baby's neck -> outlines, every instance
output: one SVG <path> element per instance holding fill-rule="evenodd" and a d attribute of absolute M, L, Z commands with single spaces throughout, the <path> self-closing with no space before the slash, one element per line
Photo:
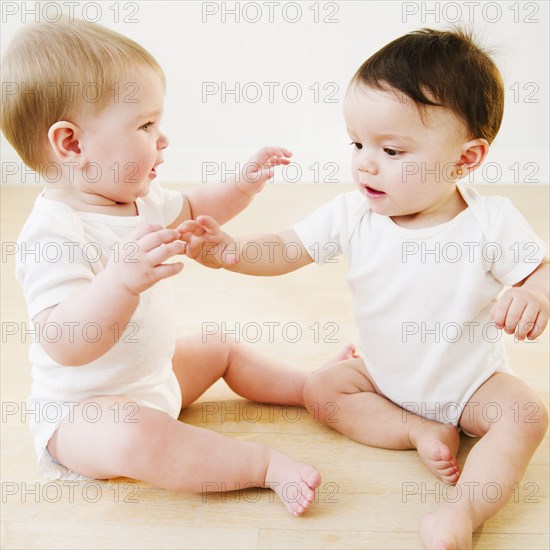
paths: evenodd
<path fill-rule="evenodd" d="M 119 203 L 101 195 L 61 188 L 46 188 L 42 196 L 47 199 L 62 202 L 77 211 L 88 212 L 118 216 L 134 216 L 138 215 L 136 203 Z"/>
<path fill-rule="evenodd" d="M 461 212 L 469 207 L 457 188 L 445 202 L 435 209 L 429 212 L 429 210 L 403 216 L 390 216 L 393 222 L 400 226 L 411 229 L 420 229 L 435 226 L 444 223 L 453 219 Z"/>

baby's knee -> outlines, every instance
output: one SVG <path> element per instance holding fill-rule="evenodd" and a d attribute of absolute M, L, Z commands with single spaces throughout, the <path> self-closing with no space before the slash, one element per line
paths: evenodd
<path fill-rule="evenodd" d="M 538 397 L 533 395 L 523 396 L 519 395 L 517 400 L 510 404 L 502 415 L 502 427 L 507 430 L 517 430 L 519 434 L 532 442 L 540 443 L 546 434 L 548 427 L 548 413 L 543 403 Z"/>
<path fill-rule="evenodd" d="M 529 418 L 530 430 L 532 432 L 533 438 L 540 442 L 545 436 L 548 429 L 548 412 L 545 406 L 541 400 L 538 399 L 528 404 L 532 410 L 532 414 Z"/>
<path fill-rule="evenodd" d="M 238 352 L 249 345 L 243 342 L 242 342 L 238 334 L 232 334 L 233 331 L 219 331 L 202 338 L 202 343 L 207 345 L 209 349 L 209 354 L 218 358 L 223 358 L 223 362 L 226 363 L 230 361 Z"/>

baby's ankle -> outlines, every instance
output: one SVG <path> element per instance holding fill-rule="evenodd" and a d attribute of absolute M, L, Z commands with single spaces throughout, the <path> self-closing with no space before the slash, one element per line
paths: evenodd
<path fill-rule="evenodd" d="M 408 420 L 409 424 L 407 434 L 411 448 L 417 448 L 420 436 L 419 435 L 423 428 L 425 423 L 424 419 L 418 418 L 420 419 L 414 419 L 414 421 Z"/>
<path fill-rule="evenodd" d="M 262 487 L 264 488 L 269 487 L 269 469 L 273 456 L 273 450 L 266 446 L 261 444 L 257 444 L 259 448 L 258 453 L 259 458 L 258 459 L 259 468 L 258 479 L 258 487 Z"/>

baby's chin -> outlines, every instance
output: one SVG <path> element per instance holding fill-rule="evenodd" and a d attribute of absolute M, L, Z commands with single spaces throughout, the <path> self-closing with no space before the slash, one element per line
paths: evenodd
<path fill-rule="evenodd" d="M 139 188 L 135 189 L 133 192 L 133 196 L 132 201 L 138 198 L 143 197 L 144 197 L 149 193 L 150 189 L 150 185 L 151 181 L 150 180 L 146 180 L 141 184 Z"/>

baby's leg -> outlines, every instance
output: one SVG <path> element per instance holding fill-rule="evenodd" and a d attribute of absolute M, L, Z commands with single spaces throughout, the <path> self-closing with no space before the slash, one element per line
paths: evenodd
<path fill-rule="evenodd" d="M 457 429 L 452 426 L 428 420 L 404 410 L 379 393 L 373 383 L 369 378 L 362 359 L 352 359 L 324 367 L 313 372 L 306 382 L 304 392 L 305 404 L 308 409 L 317 419 L 358 442 L 377 447 L 402 450 L 416 448 L 421 458 L 432 473 L 440 479 L 449 483 L 455 483 L 460 474 L 455 456 L 459 446 L 459 437 Z"/>
<path fill-rule="evenodd" d="M 204 341 L 198 336 L 178 338 L 172 362 L 173 368 L 179 382 L 182 393 L 183 407 L 188 406 L 199 397 L 215 382 L 222 377 L 238 395 L 253 401 L 286 404 L 303 405 L 303 387 L 309 373 L 291 368 L 281 361 L 272 358 L 260 352 L 249 345 L 235 342 L 229 338 L 223 339 L 219 336 L 210 336 Z"/>
<path fill-rule="evenodd" d="M 273 488 L 290 512 L 297 515 L 303 512 L 313 500 L 314 492 L 320 481 L 319 473 L 314 468 L 258 443 L 234 440 L 207 430 L 184 424 L 163 412 L 139 405 L 134 415 L 134 408 L 127 406 L 128 399 L 118 396 L 104 396 L 85 401 L 73 408 L 73 414 L 64 418 L 48 445 L 49 452 L 59 463 L 76 472 L 89 477 L 104 479 L 122 476 L 141 480 L 165 489 L 199 492 L 204 491 L 226 491 L 255 486 Z M 94 403 L 94 418 L 99 417 L 97 422 L 88 421 L 85 408 L 88 403 Z M 116 418 L 114 412 L 123 410 L 129 413 Z M 97 406 L 101 414 L 95 414 Z"/>
<path fill-rule="evenodd" d="M 473 448 L 466 461 L 462 475 L 454 490 L 436 510 L 422 518 L 421 535 L 428 548 L 471 548 L 473 531 L 485 521 L 497 513 L 508 501 L 524 475 L 530 460 L 546 433 L 548 422 L 548 416 L 543 404 L 530 387 L 516 377 L 503 373 L 497 373 L 484 383 L 471 398 L 462 416 L 460 423 L 464 430 L 481 438 Z"/>

